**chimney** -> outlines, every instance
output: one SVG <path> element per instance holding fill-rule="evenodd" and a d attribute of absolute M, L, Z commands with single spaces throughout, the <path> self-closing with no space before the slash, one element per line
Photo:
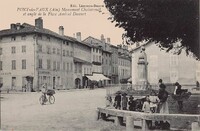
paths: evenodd
<path fill-rule="evenodd" d="M 40 16 L 39 18 L 35 19 L 35 26 L 40 29 L 44 28 L 43 27 L 43 20 Z"/>
<path fill-rule="evenodd" d="M 81 41 L 81 32 L 77 32 L 76 35 L 77 40 L 80 41 Z"/>
<path fill-rule="evenodd" d="M 101 41 L 105 43 L 105 39 L 103 33 L 101 36 Z"/>
<path fill-rule="evenodd" d="M 10 24 L 10 29 L 12 30 L 16 30 L 16 24 L 12 24 L 14 23 Z"/>
<path fill-rule="evenodd" d="M 64 27 L 63 26 L 59 26 L 59 34 L 62 36 L 64 36 Z"/>
<path fill-rule="evenodd" d="M 110 44 L 110 38 L 107 38 L 107 43 Z"/>

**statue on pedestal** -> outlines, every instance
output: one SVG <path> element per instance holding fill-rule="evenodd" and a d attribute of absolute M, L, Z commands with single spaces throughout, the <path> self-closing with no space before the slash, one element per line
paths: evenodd
<path fill-rule="evenodd" d="M 147 78 L 148 74 L 147 71 L 148 73 L 147 67 L 148 63 L 147 60 L 147 56 L 145 52 L 145 49 L 142 45 L 141 50 L 141 51 L 138 58 L 138 80 L 137 85 L 141 85 L 140 91 L 141 90 L 146 90 L 148 85 L 148 81 Z"/>

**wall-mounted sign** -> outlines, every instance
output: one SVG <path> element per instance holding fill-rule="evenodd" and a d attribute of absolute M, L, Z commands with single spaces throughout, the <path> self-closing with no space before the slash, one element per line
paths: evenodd
<path fill-rule="evenodd" d="M 4 73 L 0 73 L 1 77 L 3 75 L 11 75 L 11 72 L 2 72 Z"/>
<path fill-rule="evenodd" d="M 48 71 L 39 71 L 39 74 L 50 74 L 50 72 Z"/>

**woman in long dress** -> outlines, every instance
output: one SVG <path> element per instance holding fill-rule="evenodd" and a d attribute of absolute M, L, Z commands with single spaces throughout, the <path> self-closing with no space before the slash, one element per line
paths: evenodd
<path fill-rule="evenodd" d="M 158 86 L 160 87 L 158 95 L 159 100 L 160 100 L 158 108 L 159 113 L 168 114 L 169 114 L 168 104 L 167 100 L 168 96 L 168 92 L 165 90 L 166 86 L 162 83 Z"/>

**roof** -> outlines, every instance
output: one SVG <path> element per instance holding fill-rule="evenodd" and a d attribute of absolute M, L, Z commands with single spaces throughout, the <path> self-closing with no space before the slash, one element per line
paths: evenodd
<path fill-rule="evenodd" d="M 7 29 L 3 30 L 0 31 L 0 36 L 5 36 L 14 35 L 28 33 L 39 33 L 48 35 L 58 38 L 65 40 L 72 41 L 73 43 L 72 39 L 68 38 L 69 37 L 59 35 L 59 34 L 52 31 L 48 29 L 42 28 L 41 29 L 32 25 L 25 23 L 24 23 L 20 26 L 23 27 L 18 30 Z"/>
<path fill-rule="evenodd" d="M 82 41 L 86 41 L 88 39 L 92 39 L 97 41 L 97 43 L 94 43 L 92 44 L 88 42 L 88 44 L 90 44 L 93 48 L 97 48 L 102 50 L 103 51 L 109 53 L 113 53 L 111 51 L 104 49 L 103 45 L 104 47 L 104 44 L 108 44 L 110 47 L 111 44 L 105 42 L 105 43 L 98 39 L 91 36 L 90 36 L 86 38 Z"/>
<path fill-rule="evenodd" d="M 89 62 L 76 57 L 74 57 L 74 62 L 77 63 L 81 63 L 89 65 L 91 65 L 91 63 Z"/>
<path fill-rule="evenodd" d="M 153 42 L 148 42 L 146 43 L 141 45 L 131 50 L 130 49 L 130 53 L 132 53 L 137 50 L 141 48 L 142 46 L 146 47 L 145 46 L 150 44 L 151 43 Z"/>
<path fill-rule="evenodd" d="M 87 43 L 83 41 L 78 41 L 76 38 L 68 36 L 63 36 L 65 37 L 72 40 L 73 41 L 80 44 L 85 45 L 89 47 L 91 47 L 93 46 L 89 43 Z"/>

